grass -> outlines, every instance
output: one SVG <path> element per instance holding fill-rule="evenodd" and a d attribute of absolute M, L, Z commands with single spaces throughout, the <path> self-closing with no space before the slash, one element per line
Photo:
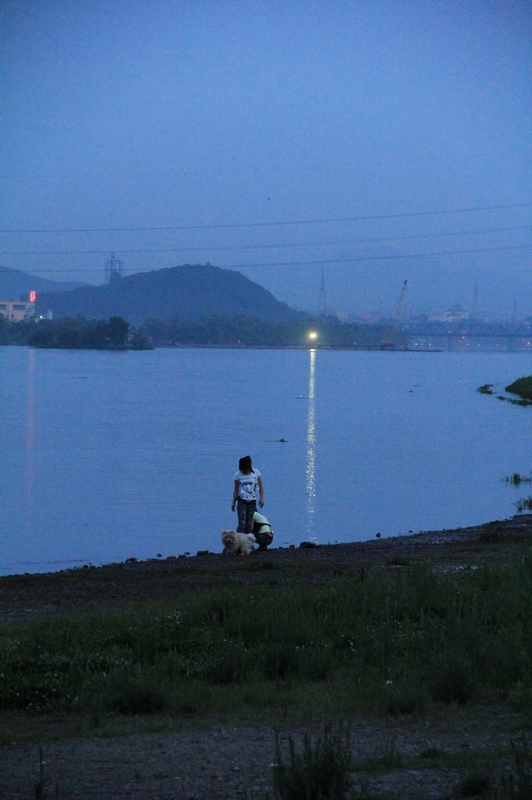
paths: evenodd
<path fill-rule="evenodd" d="M 323 734 L 312 741 L 309 735 L 304 735 L 302 747 L 298 752 L 292 735 L 289 739 L 289 749 L 288 760 L 284 758 L 279 736 L 276 736 L 276 761 L 273 771 L 274 796 L 279 800 L 344 800 L 348 797 L 354 797 L 351 785 L 351 774 L 350 737 L 349 729 L 340 724 L 335 732 L 330 724 L 325 727 Z"/>
<path fill-rule="evenodd" d="M 529 624 L 532 610 L 532 555 L 527 555 L 516 565 L 438 574 L 422 567 L 406 567 L 388 572 L 361 572 L 338 576 L 322 588 L 298 586 L 250 587 L 231 585 L 190 594 L 172 603 L 150 603 L 118 613 L 101 612 L 85 617 L 50 617 L 5 625 L 0 632 L 0 709 L 12 713 L 84 715 L 89 717 L 169 714 L 184 717 L 209 713 L 236 713 L 250 716 L 262 709 L 323 711 L 330 716 L 370 709 L 394 716 L 416 713 L 431 703 L 489 702 L 492 697 L 512 698 L 525 710 L 532 710 L 532 637 Z"/>
<path fill-rule="evenodd" d="M 457 769 L 463 775 L 454 787 L 449 786 L 452 797 L 482 797 L 494 800 L 532 800 L 532 756 L 524 733 L 511 743 L 511 751 L 445 751 L 432 747 L 426 748 L 417 755 L 402 756 L 397 753 L 395 739 L 390 737 L 382 741 L 375 754 L 358 761 L 353 761 L 350 750 L 351 736 L 349 726 L 340 721 L 335 729 L 330 722 L 325 726 L 322 734 L 314 737 L 304 734 L 299 747 L 292 736 L 288 736 L 288 745 L 283 746 L 278 732 L 276 736 L 276 748 L 273 775 L 274 797 L 278 800 L 350 800 L 378 798 L 384 800 L 390 796 L 370 792 L 368 788 L 368 776 L 408 770 Z M 503 758 L 507 764 L 502 773 L 495 777 L 494 764 Z M 359 789 L 353 776 L 359 776 Z"/>
<path fill-rule="evenodd" d="M 519 486 L 523 483 L 532 483 L 532 477 L 523 475 L 516 472 L 506 477 L 502 480 L 507 484 L 511 484 L 514 486 Z M 515 505 L 518 513 L 523 513 L 528 511 L 532 511 L 532 496 L 526 498 L 522 498 L 515 502 Z"/>

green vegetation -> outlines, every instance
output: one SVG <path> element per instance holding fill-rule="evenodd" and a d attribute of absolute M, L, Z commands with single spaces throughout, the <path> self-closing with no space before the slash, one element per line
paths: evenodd
<path fill-rule="evenodd" d="M 29 334 L 33 331 L 36 323 L 33 321 L 25 321 L 17 322 L 9 321 L 2 315 L 0 315 L 0 345 L 25 345 Z"/>
<path fill-rule="evenodd" d="M 107 321 L 89 321 L 81 317 L 65 318 L 56 321 L 42 320 L 35 329 L 28 337 L 27 342 L 29 346 L 45 348 L 92 349 L 125 349 L 130 325 L 120 317 L 112 317 Z"/>
<path fill-rule="evenodd" d="M 509 398 L 502 395 L 497 395 L 497 399 L 507 402 L 514 405 L 523 406 L 527 406 L 532 405 L 532 376 L 518 379 L 504 389 L 508 392 L 519 395 L 521 399 Z M 493 384 L 485 384 L 477 388 L 478 392 L 483 394 L 494 395 Z"/>
<path fill-rule="evenodd" d="M 61 348 L 131 349 L 150 349 L 154 346 L 256 346 L 261 347 L 310 346 L 309 331 L 314 330 L 318 332 L 317 346 L 379 348 L 383 333 L 383 326 L 354 323 L 343 323 L 335 317 L 308 318 L 302 315 L 288 319 L 269 321 L 244 316 L 228 317 L 216 315 L 195 320 L 185 319 L 151 319 L 137 329 L 133 329 L 120 317 L 112 317 L 108 320 L 88 320 L 81 316 L 50 320 L 11 322 L 0 316 L 0 346 L 9 344 Z"/>
<path fill-rule="evenodd" d="M 532 400 L 525 398 L 516 399 L 512 398 L 508 398 L 499 394 L 496 398 L 502 401 L 507 402 L 514 405 L 521 406 L 527 406 L 532 405 Z"/>
<path fill-rule="evenodd" d="M 523 483 L 532 483 L 532 476 L 526 476 L 519 473 L 513 473 L 512 475 L 506 476 L 503 480 L 506 484 L 511 484 L 516 487 L 520 486 Z M 532 495 L 531 497 L 518 499 L 515 503 L 518 513 L 528 512 L 532 511 Z"/>
<path fill-rule="evenodd" d="M 532 636 L 529 622 L 532 611 L 532 558 L 530 554 L 515 567 L 491 567 L 441 574 L 414 567 L 391 573 L 361 571 L 349 578 L 338 577 L 325 587 L 283 586 L 246 588 L 234 585 L 188 594 L 173 604 L 146 602 L 134 610 L 75 618 L 44 617 L 34 622 L 17 622 L 4 626 L 0 634 L 0 709 L 40 714 L 69 712 L 85 714 L 153 714 L 166 711 L 178 714 L 254 712 L 258 709 L 310 709 L 336 715 L 370 708 L 392 715 L 411 714 L 431 703 L 487 702 L 494 696 L 505 698 L 516 708 L 532 710 Z"/>
<path fill-rule="evenodd" d="M 372 800 L 384 800 L 392 796 L 369 792 L 367 776 L 372 773 L 385 773 L 393 771 L 445 768 L 459 769 L 465 776 L 451 791 L 448 797 L 484 797 L 493 800 L 530 800 L 532 796 L 532 754 L 524 734 L 512 742 L 506 757 L 511 759 L 512 767 L 507 766 L 495 785 L 493 773 L 493 752 L 461 752 L 444 751 L 431 747 L 425 749 L 417 755 L 401 756 L 396 752 L 394 739 L 383 743 L 383 751 L 361 761 L 353 761 L 350 756 L 350 730 L 341 722 L 335 732 L 329 723 L 321 735 L 312 740 L 310 736 L 304 735 L 302 745 L 298 750 L 292 736 L 288 738 L 288 758 L 284 758 L 279 735 L 276 736 L 276 762 L 273 768 L 273 786 L 276 800 Z M 357 790 L 353 776 L 360 773 L 362 777 Z"/>
<path fill-rule="evenodd" d="M 504 483 L 515 485 L 513 486 L 518 486 L 522 483 L 532 483 L 532 477 L 523 475 L 516 472 L 502 479 Z"/>
<path fill-rule="evenodd" d="M 129 323 L 120 317 L 114 315 L 107 320 L 89 320 L 79 316 L 72 318 L 68 317 L 56 320 L 32 320 L 20 322 L 9 322 L 0 316 L 0 344 L 8 344 L 27 345 L 39 348 L 80 349 L 121 350 L 130 349 L 140 350 L 153 349 L 147 338 L 137 331 L 131 329 Z"/>
<path fill-rule="evenodd" d="M 522 377 L 506 387 L 505 390 L 510 393 L 519 395 L 521 398 L 532 401 L 532 375 L 527 377 Z"/>
<path fill-rule="evenodd" d="M 340 725 L 336 732 L 329 725 L 324 728 L 323 737 L 318 736 L 314 743 L 308 735 L 304 735 L 302 752 L 298 752 L 292 736 L 289 737 L 289 762 L 284 761 L 278 735 L 276 738 L 276 762 L 273 772 L 275 797 L 279 800 L 344 800 L 348 797 L 355 798 L 351 788 L 351 776 L 350 737 L 349 730 Z"/>
<path fill-rule="evenodd" d="M 315 331 L 319 334 L 316 343 L 321 346 L 351 347 L 355 346 L 370 347 L 378 347 L 383 336 L 384 328 L 376 325 L 372 326 L 355 323 L 343 323 L 334 316 L 314 318 L 302 316 L 287 319 L 267 321 L 257 318 L 243 316 L 227 317 L 216 315 L 195 320 L 185 319 L 150 319 L 138 329 L 156 346 L 182 345 L 253 346 L 310 346 L 309 331 Z"/>

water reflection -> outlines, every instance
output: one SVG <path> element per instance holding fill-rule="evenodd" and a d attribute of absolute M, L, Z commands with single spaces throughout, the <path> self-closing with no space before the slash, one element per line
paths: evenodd
<path fill-rule="evenodd" d="M 4 526 L 10 535 L 0 535 L 0 574 L 19 572 L 21 563 L 33 562 L 35 570 L 72 559 L 102 563 L 212 548 L 226 501 L 225 475 L 235 450 L 235 433 L 241 443 L 263 440 L 261 462 L 278 466 L 275 497 L 268 500 L 268 514 L 284 532 L 281 543 L 369 540 L 379 531 L 384 538 L 402 532 L 471 526 L 515 513 L 514 490 L 500 480 L 505 474 L 529 472 L 532 419 L 474 391 L 488 379 L 503 387 L 518 375 L 530 373 L 530 354 L 417 354 L 410 357 L 368 352 L 333 352 L 320 348 L 319 383 L 317 373 L 317 349 L 288 351 L 207 351 L 160 349 L 148 355 L 2 348 L 0 363 L 4 417 L 0 463 L 0 489 Z M 268 390 L 254 393 L 253 414 L 244 414 L 235 399 L 235 383 L 226 376 L 245 374 L 256 387 L 277 370 L 282 358 L 283 380 L 268 380 Z M 278 448 L 266 442 L 278 439 L 281 414 L 294 444 Z M 205 504 L 205 480 L 189 478 L 204 475 L 206 453 L 213 477 L 211 502 Z M 197 525 L 197 507 L 205 507 L 201 525 Z M 292 470 L 299 469 L 299 479 L 288 485 Z M 336 464 L 349 465 L 341 473 L 341 492 Z M 89 383 L 72 383 L 82 376 L 89 376 Z M 304 395 L 300 403 L 287 402 L 293 397 Z M 332 530 L 331 512 L 339 524 Z"/>
<path fill-rule="evenodd" d="M 316 350 L 311 348 L 310 352 L 309 385 L 308 396 L 309 400 L 308 411 L 306 451 L 306 519 L 307 537 L 309 541 L 316 541 L 316 537 L 314 529 L 315 505 L 315 499 L 316 495 L 315 486 L 315 459 L 316 437 L 315 429 L 316 425 L 315 414 L 315 380 L 316 358 Z"/>
<path fill-rule="evenodd" d="M 26 528 L 29 529 L 33 517 L 34 505 L 35 475 L 34 450 L 35 428 L 35 391 L 34 384 L 35 362 L 35 348 L 28 348 L 27 381 L 27 393 L 25 439 L 26 461 L 25 488 L 26 500 L 25 506 L 26 512 Z"/>

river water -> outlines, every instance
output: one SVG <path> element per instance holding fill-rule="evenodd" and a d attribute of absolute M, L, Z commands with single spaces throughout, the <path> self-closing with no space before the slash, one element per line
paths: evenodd
<path fill-rule="evenodd" d="M 480 384 L 493 383 L 498 394 L 514 379 L 532 373 L 530 353 L 474 352 L 376 352 L 309 350 L 162 349 L 145 352 L 64 351 L 1 347 L 0 378 L 2 405 L 0 471 L 0 574 L 57 570 L 67 567 L 190 553 L 203 549 L 221 551 L 220 531 L 237 523 L 231 510 L 232 482 L 240 456 L 250 454 L 263 476 L 266 503 L 263 510 L 275 529 L 275 545 L 355 541 L 419 531 L 471 525 L 514 515 L 516 500 L 532 493 L 528 485 L 516 489 L 501 480 L 513 472 L 529 475 L 532 468 L 532 408 L 518 407 L 475 391 Z"/>

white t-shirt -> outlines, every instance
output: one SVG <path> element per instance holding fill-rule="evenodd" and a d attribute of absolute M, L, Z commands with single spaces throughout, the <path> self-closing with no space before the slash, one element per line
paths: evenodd
<path fill-rule="evenodd" d="M 257 499 L 258 480 L 262 474 L 258 470 L 253 469 L 251 474 L 245 476 L 240 470 L 235 473 L 234 478 L 239 484 L 238 497 L 247 502 Z"/>

